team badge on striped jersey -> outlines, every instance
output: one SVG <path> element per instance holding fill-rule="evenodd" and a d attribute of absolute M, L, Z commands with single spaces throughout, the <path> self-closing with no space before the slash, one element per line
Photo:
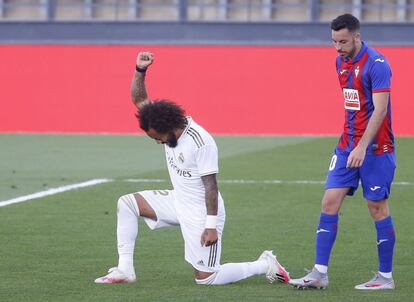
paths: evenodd
<path fill-rule="evenodd" d="M 354 71 L 355 72 L 355 76 L 357 79 L 360 70 L 359 67 L 360 66 L 357 66 Z"/>
<path fill-rule="evenodd" d="M 358 90 L 354 89 L 343 88 L 344 99 L 344 103 L 345 109 L 357 111 L 361 110 L 360 109 L 360 100 Z"/>
<path fill-rule="evenodd" d="M 178 157 L 178 159 L 180 163 L 184 163 L 184 159 L 185 161 L 183 153 L 181 152 Z"/>

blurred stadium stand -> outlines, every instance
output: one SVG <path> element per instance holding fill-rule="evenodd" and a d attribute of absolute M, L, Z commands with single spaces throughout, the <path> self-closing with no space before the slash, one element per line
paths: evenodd
<path fill-rule="evenodd" d="M 351 12 L 365 22 L 414 22 L 414 0 L 388 0 L 384 1 L 370 0 L 273 0 L 0 0 L 0 21 L 7 21 L 87 21 L 116 21 L 120 22 L 129 21 L 219 21 L 230 22 L 234 21 L 245 22 L 312 22 L 329 21 L 336 16 L 346 11 Z"/>
<path fill-rule="evenodd" d="M 412 28 L 414 20 L 414 0 L 258 0 L 0 0 L 0 43 L 44 43 L 53 42 L 98 43 L 121 44 L 129 43 L 196 44 L 275 44 L 324 45 L 330 42 L 326 35 L 329 29 L 326 24 L 339 14 L 347 12 L 354 13 L 364 24 L 364 32 L 372 42 L 393 45 L 413 45 L 414 35 Z"/>

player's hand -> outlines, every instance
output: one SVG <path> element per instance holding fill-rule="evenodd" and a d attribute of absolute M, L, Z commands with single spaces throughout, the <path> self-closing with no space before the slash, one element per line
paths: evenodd
<path fill-rule="evenodd" d="M 146 69 L 152 64 L 154 59 L 154 55 L 150 52 L 140 52 L 137 57 L 136 62 L 137 67 L 141 69 Z"/>
<path fill-rule="evenodd" d="M 215 229 L 205 229 L 201 237 L 201 245 L 204 246 L 210 246 L 217 242 L 218 240 L 217 230 Z"/>
<path fill-rule="evenodd" d="M 351 152 L 348 158 L 347 163 L 347 168 L 356 168 L 361 167 L 365 158 L 366 152 L 366 148 L 360 147 L 361 146 L 356 146 Z"/>

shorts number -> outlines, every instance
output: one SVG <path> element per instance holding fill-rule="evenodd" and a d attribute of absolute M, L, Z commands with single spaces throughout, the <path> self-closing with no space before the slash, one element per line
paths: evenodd
<path fill-rule="evenodd" d="M 333 155 L 330 163 L 329 170 L 330 171 L 334 170 L 337 160 L 337 155 Z"/>
<path fill-rule="evenodd" d="M 157 194 L 164 196 L 166 196 L 170 193 L 166 190 L 155 190 L 153 191 L 154 195 L 158 195 Z"/>

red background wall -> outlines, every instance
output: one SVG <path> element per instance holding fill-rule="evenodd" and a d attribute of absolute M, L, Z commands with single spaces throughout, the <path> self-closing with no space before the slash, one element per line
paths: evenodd
<path fill-rule="evenodd" d="M 134 115 L 135 109 L 130 100 L 130 87 L 137 51 L 150 50 L 155 53 L 155 61 L 147 76 L 147 88 L 151 98 L 168 98 L 182 105 L 188 113 L 212 133 L 219 134 L 336 134 L 341 132 L 343 120 L 343 100 L 334 68 L 336 53 L 332 47 L 298 47 L 190 46 L 55 46 L 13 45 L 0 47 L 0 105 L 0 132 L 15 132 L 134 133 L 138 131 L 138 125 Z M 410 121 L 414 108 L 410 91 L 411 73 L 414 68 L 414 47 L 377 47 L 388 58 L 393 70 L 392 93 L 393 127 L 396 135 L 414 135 L 414 123 Z"/>

